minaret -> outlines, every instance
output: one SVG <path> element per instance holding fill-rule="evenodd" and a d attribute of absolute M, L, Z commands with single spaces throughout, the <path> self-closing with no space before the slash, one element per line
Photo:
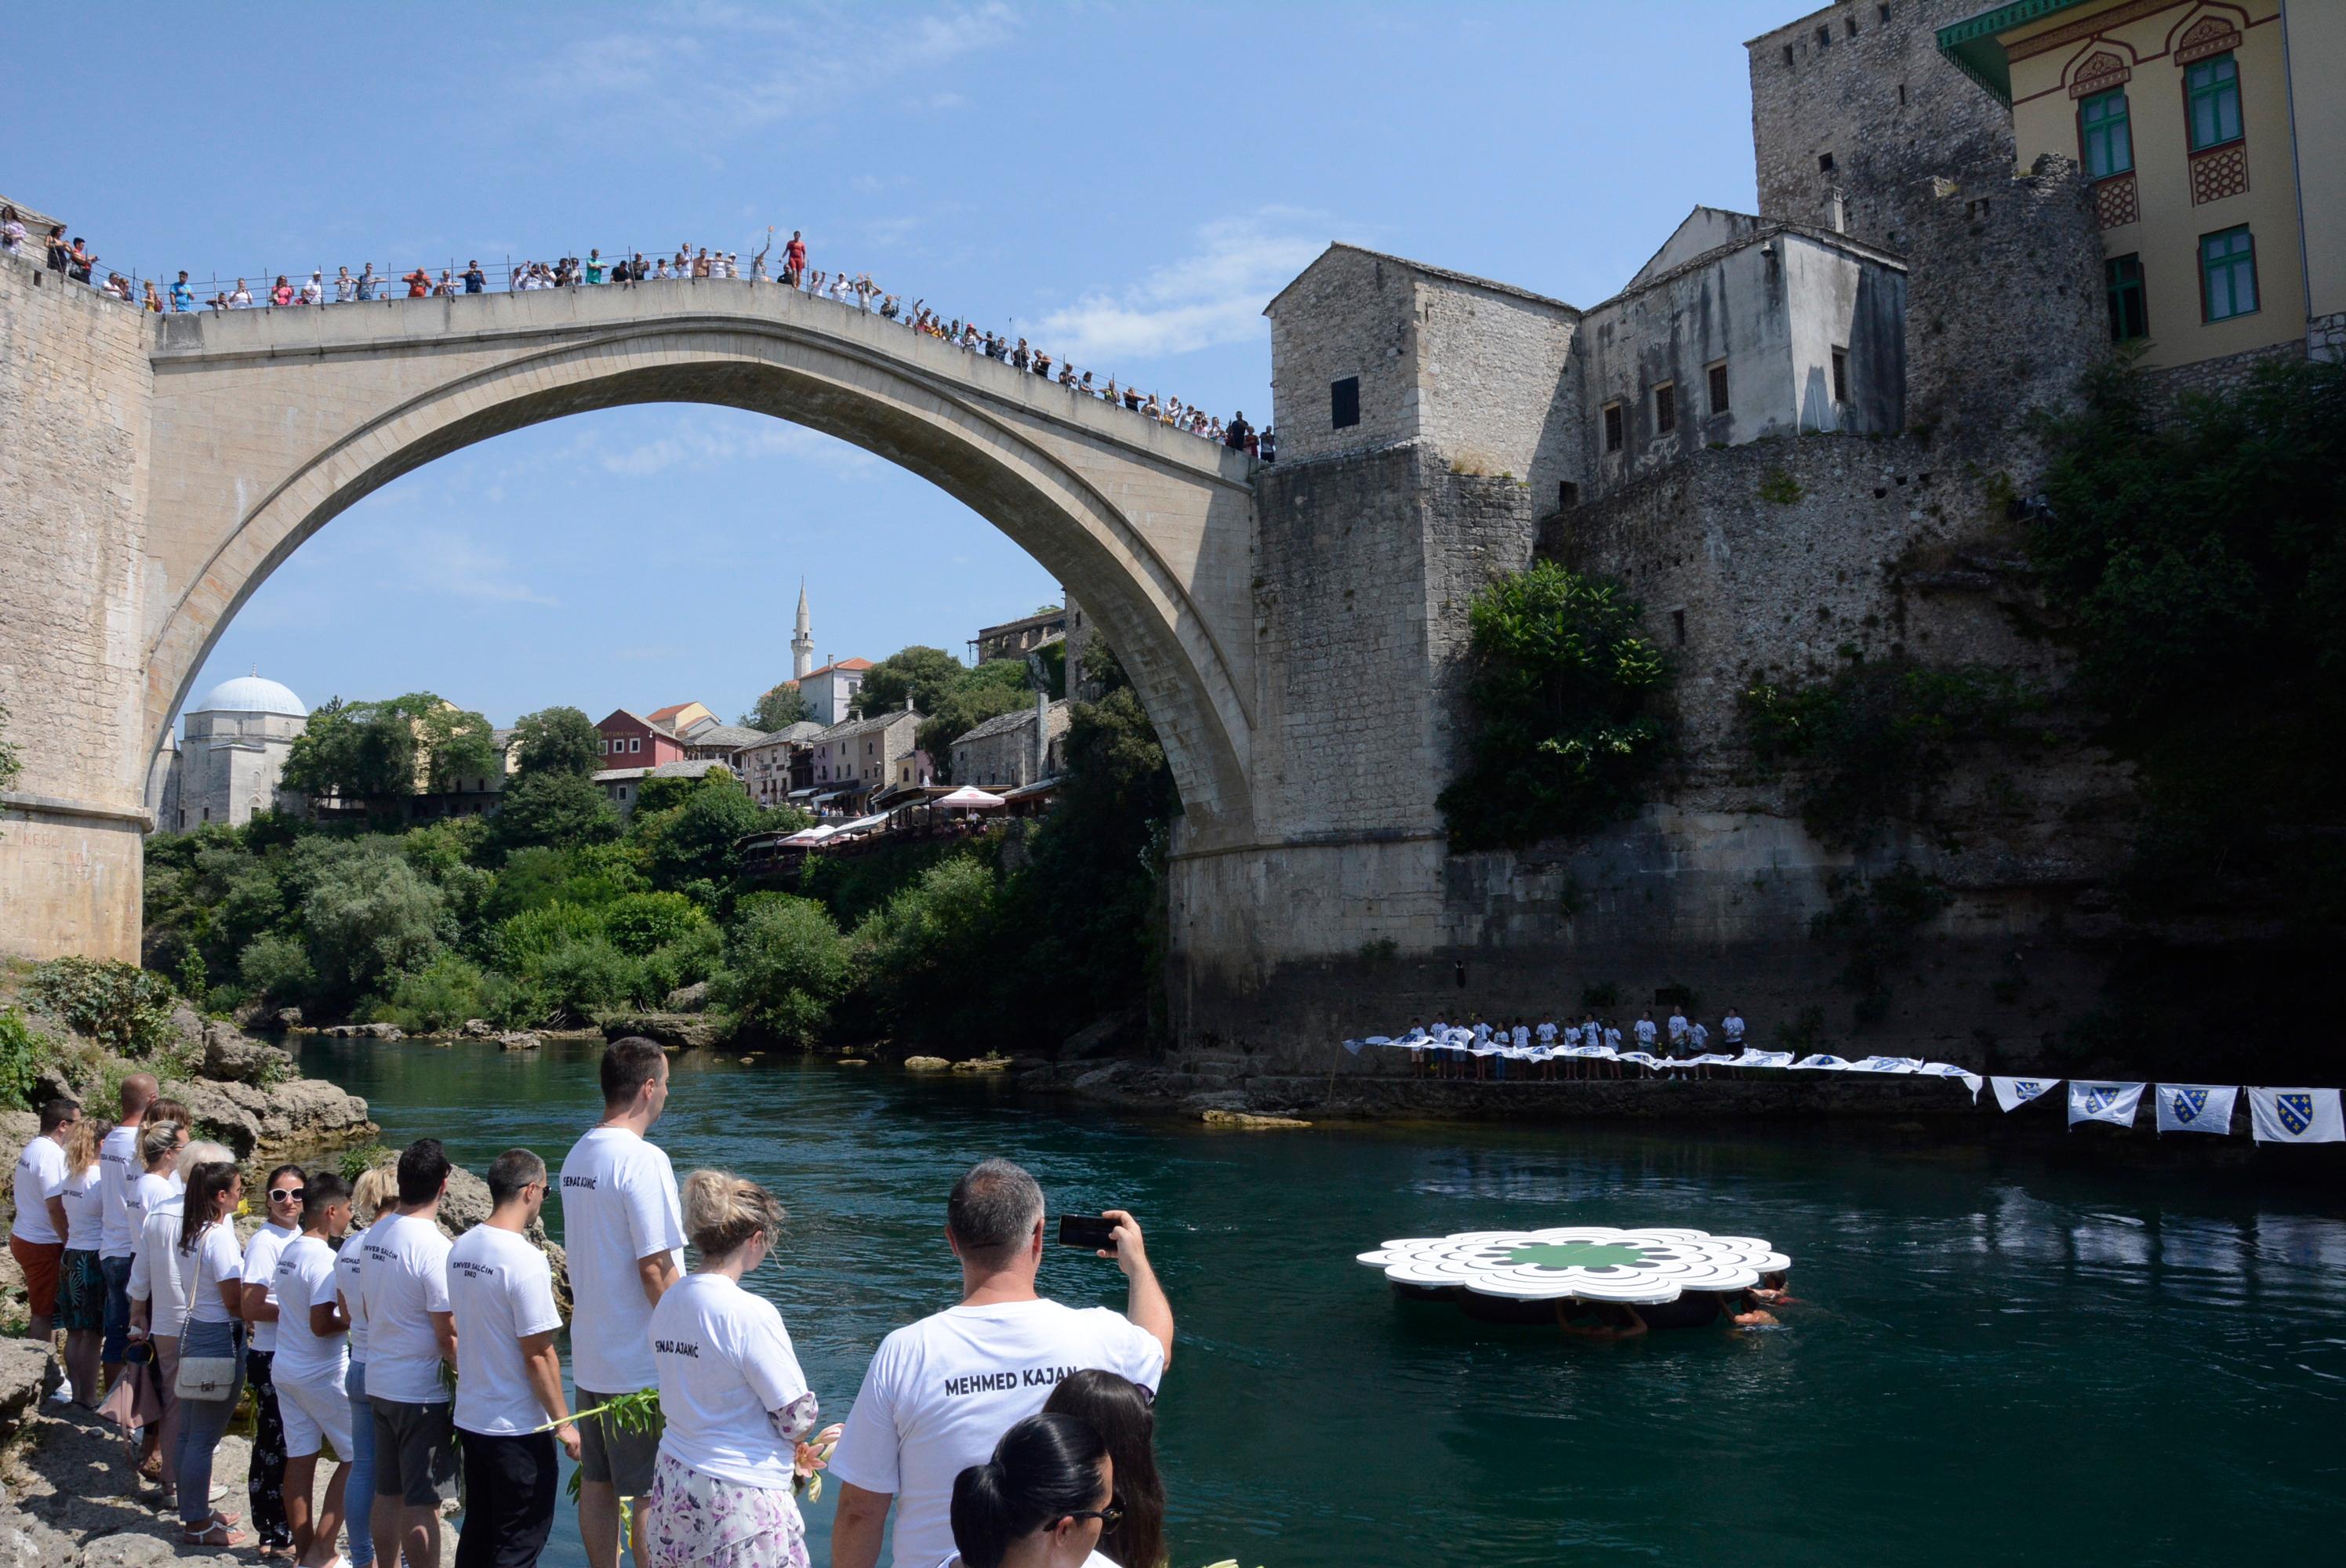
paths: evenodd
<path fill-rule="evenodd" d="M 813 642 L 811 626 L 811 616 L 804 578 L 798 604 L 794 635 L 791 643 L 793 657 L 793 680 L 801 679 L 813 670 Z"/>

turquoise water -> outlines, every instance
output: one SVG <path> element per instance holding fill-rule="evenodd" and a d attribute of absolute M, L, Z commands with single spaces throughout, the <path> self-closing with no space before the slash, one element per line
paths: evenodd
<path fill-rule="evenodd" d="M 885 1331 L 953 1301 L 958 1276 L 941 1237 L 945 1190 L 975 1157 L 1005 1154 L 1035 1171 L 1056 1210 L 1128 1207 L 1142 1219 L 1180 1325 L 1160 1408 L 1176 1568 L 1237 1554 L 1250 1568 L 1369 1563 L 2178 1563 L 2322 1553 L 2346 1491 L 2346 1199 L 2316 1186 L 2263 1192 L 2257 1171 L 2130 1163 L 2084 1142 L 2055 1154 L 1859 1143 L 1831 1123 L 1792 1133 L 1409 1126 L 1254 1135 L 1022 1105 L 997 1082 L 900 1078 L 866 1069 L 684 1058 L 657 1136 L 682 1171 L 719 1164 L 774 1186 L 792 1212 L 780 1261 L 751 1282 L 780 1307 L 828 1415 L 843 1418 L 870 1353 Z M 1387 1237 L 1564 1223 L 1668 1224 L 1768 1237 L 1794 1259 L 1795 1308 L 1780 1329 L 1593 1346 L 1543 1330 L 1474 1327 L 1444 1306 L 1400 1303 L 1352 1255 Z M 475 1171 L 502 1148 L 525 1143 L 555 1164 L 597 1112 L 591 1049 L 505 1054 L 492 1045 L 308 1044 L 302 1064 L 368 1097 L 391 1142 L 431 1134 Z M 1043 1287 L 1064 1300 L 1121 1303 L 1113 1265 L 1068 1252 L 1046 1258 Z M 566 1512 L 546 1561 L 584 1561 Z M 818 1565 L 827 1560 L 829 1499 L 809 1512 Z"/>

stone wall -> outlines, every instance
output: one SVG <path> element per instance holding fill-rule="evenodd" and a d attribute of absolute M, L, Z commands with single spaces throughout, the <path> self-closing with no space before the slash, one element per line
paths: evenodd
<path fill-rule="evenodd" d="M 1412 268 L 1352 247 L 1332 246 L 1272 301 L 1266 311 L 1271 329 L 1271 414 L 1282 464 L 1393 444 L 1416 434 L 1418 416 L 1413 374 L 1415 297 Z M 1331 383 L 1354 375 L 1360 379 L 1359 424 L 1340 429 L 1331 426 Z"/>
<path fill-rule="evenodd" d="M 1843 195 L 1846 232 L 1902 254 L 1925 253 L 1912 224 L 1914 203 L 1930 196 L 1930 178 L 1968 168 L 2013 166 L 2014 147 L 2007 110 L 1936 52 L 1935 29 L 1979 12 L 1975 0 L 1843 0 L 1749 42 L 1753 134 L 1761 217 L 1832 228 L 1836 190 Z"/>
<path fill-rule="evenodd" d="M 0 938 L 7 952 L 37 958 L 72 952 L 137 959 L 148 738 L 143 725 L 145 643 L 138 606 L 148 468 L 148 319 L 138 311 L 11 257 L 0 260 L 0 524 L 11 560 L 43 563 L 42 573 L 0 570 L 0 702 L 8 708 L 7 733 L 26 765 L 0 809 Z"/>
<path fill-rule="evenodd" d="M 2145 380 L 2157 396 L 2171 401 L 2192 394 L 2228 395 L 2241 389 L 2261 365 L 2276 362 L 2290 362 L 2309 357 L 2307 342 L 2290 341 L 2144 374 Z M 2345 356 L 2334 351 L 2325 357 L 2334 360 Z M 2340 337 L 2346 341 L 2346 323 L 2341 323 Z"/>

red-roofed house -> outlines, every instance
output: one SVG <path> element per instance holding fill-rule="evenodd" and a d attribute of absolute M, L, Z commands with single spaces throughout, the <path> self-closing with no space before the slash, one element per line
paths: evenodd
<path fill-rule="evenodd" d="M 653 725 L 664 728 L 680 735 L 704 720 L 716 722 L 716 715 L 703 704 L 694 701 L 661 708 L 646 716 Z"/>
<path fill-rule="evenodd" d="M 617 710 L 596 726 L 604 738 L 606 769 L 655 768 L 665 762 L 683 760 L 688 751 L 684 740 L 668 725 L 625 710 Z"/>
<path fill-rule="evenodd" d="M 796 678 L 801 696 L 812 711 L 814 721 L 831 727 L 847 719 L 852 700 L 872 662 L 860 657 L 833 661 Z"/>

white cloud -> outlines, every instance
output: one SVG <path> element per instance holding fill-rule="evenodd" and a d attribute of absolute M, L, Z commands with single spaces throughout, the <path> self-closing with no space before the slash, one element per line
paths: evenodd
<path fill-rule="evenodd" d="M 847 471 L 863 468 L 878 463 L 870 453 L 810 429 L 776 421 L 745 426 L 737 421 L 698 423 L 688 416 L 678 419 L 668 434 L 622 446 L 608 446 L 597 434 L 585 436 L 570 449 L 575 455 L 594 461 L 606 473 L 640 478 L 679 468 L 699 473 L 729 463 L 782 456 L 811 458 Z"/>
<path fill-rule="evenodd" d="M 444 528 L 424 528 L 403 535 L 397 545 L 397 585 L 414 591 L 501 603 L 554 606 L 557 601 L 525 582 L 503 555 L 458 532 Z"/>
<path fill-rule="evenodd" d="M 620 30 L 569 40 L 535 73 L 531 84 L 541 97 L 593 106 L 597 115 L 619 117 L 639 109 L 668 117 L 679 102 L 693 105 L 696 123 L 744 130 L 805 115 L 992 47 L 1014 35 L 1019 18 L 1003 0 L 944 5 L 914 18 L 879 25 L 869 11 L 820 6 L 762 7 L 713 3 L 672 5 L 656 15 L 648 28 Z M 934 108 L 954 94 L 918 95 Z"/>
<path fill-rule="evenodd" d="M 1267 330 L 1260 313 L 1271 296 L 1325 248 L 1326 217 L 1288 209 L 1266 209 L 1248 217 L 1221 219 L 1201 226 L 1190 254 L 1150 271 L 1138 283 L 1117 292 L 1098 291 L 1045 314 L 1040 334 L 1078 362 L 1099 364 L 1120 356 L 1154 357 L 1255 339 Z"/>

